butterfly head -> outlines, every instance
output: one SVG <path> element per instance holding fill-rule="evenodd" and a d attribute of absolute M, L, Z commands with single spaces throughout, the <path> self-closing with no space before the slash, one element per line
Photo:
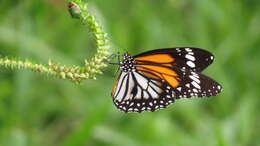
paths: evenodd
<path fill-rule="evenodd" d="M 135 70 L 135 66 L 134 65 L 135 61 L 133 57 L 134 56 L 129 55 L 131 54 L 126 53 L 123 55 L 123 59 L 124 60 L 120 61 L 119 65 L 120 63 L 120 69 L 124 72 L 130 72 L 134 70 Z"/>

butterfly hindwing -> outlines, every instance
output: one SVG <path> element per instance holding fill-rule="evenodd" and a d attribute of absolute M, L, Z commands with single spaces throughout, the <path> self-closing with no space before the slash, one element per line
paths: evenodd
<path fill-rule="evenodd" d="M 205 50 L 199 48 L 187 47 L 180 47 L 178 48 L 170 48 L 158 49 L 150 51 L 145 52 L 138 55 L 134 56 L 135 60 L 140 63 L 160 63 L 160 64 L 172 67 L 177 67 L 181 69 L 193 71 L 197 72 L 201 72 L 202 71 L 213 62 L 214 58 L 214 56 L 209 52 Z"/>
<path fill-rule="evenodd" d="M 112 92 L 113 100 L 113 101 L 116 106 L 116 107 L 125 112 L 133 112 L 154 111 L 160 109 L 165 108 L 170 104 L 174 102 L 175 98 L 172 98 L 171 93 L 167 92 L 166 88 L 167 88 L 166 84 L 158 80 L 154 80 L 138 72 L 130 72 L 132 73 L 124 74 L 126 73 L 121 73 L 120 78 L 119 76 L 118 87 L 116 84 L 116 86 L 113 93 Z"/>

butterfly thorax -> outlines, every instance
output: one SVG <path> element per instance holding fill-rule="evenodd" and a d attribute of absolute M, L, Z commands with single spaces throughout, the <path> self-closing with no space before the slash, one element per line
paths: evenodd
<path fill-rule="evenodd" d="M 134 58 L 132 57 L 134 56 L 132 56 L 127 53 L 125 53 L 123 57 L 123 59 L 124 60 L 120 61 L 120 69 L 124 72 L 131 72 L 135 70 L 135 65 L 134 67 L 135 62 Z"/>

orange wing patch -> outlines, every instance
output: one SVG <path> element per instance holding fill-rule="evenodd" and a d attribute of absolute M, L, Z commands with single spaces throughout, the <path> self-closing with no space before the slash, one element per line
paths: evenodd
<path fill-rule="evenodd" d="M 150 78 L 160 80 L 161 79 L 159 74 L 157 73 L 151 72 L 144 69 L 142 69 L 141 73 L 146 76 Z"/>
<path fill-rule="evenodd" d="M 164 79 L 173 87 L 175 88 L 179 86 L 180 83 L 177 79 L 177 78 L 167 75 L 163 75 Z"/>
<path fill-rule="evenodd" d="M 171 56 L 167 54 L 155 54 L 153 55 L 138 57 L 136 57 L 135 60 L 138 61 L 152 62 L 157 63 L 171 63 L 176 59 Z"/>
<path fill-rule="evenodd" d="M 148 71 L 152 71 L 160 74 L 165 74 L 171 76 L 178 76 L 176 72 L 175 72 L 171 69 L 166 67 L 153 65 L 138 65 L 137 68 L 138 71 L 140 69 L 138 68 L 144 69 Z"/>
<path fill-rule="evenodd" d="M 159 79 L 167 81 L 171 86 L 175 88 L 179 86 L 180 82 L 180 78 L 179 78 L 177 73 L 171 69 L 166 67 L 151 65 L 139 65 L 141 66 L 137 66 L 137 70 L 143 71 L 143 74 L 151 78 L 155 79 Z"/>

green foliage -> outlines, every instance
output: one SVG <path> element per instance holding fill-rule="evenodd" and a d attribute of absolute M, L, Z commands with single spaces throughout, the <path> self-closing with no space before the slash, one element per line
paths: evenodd
<path fill-rule="evenodd" d="M 96 0 L 89 3 L 88 8 L 104 26 L 110 40 L 114 43 L 112 48 L 126 48 L 122 50 L 113 50 L 135 54 L 157 48 L 181 46 L 192 46 L 204 48 L 212 52 L 216 56 L 216 60 L 204 73 L 215 79 L 224 86 L 224 92 L 219 96 L 206 99 L 188 99 L 179 100 L 168 108 L 153 113 L 131 114 L 125 114 L 117 110 L 112 103 L 110 92 L 116 78 L 115 72 L 116 68 L 109 67 L 103 70 L 105 74 L 97 76 L 97 80 L 88 80 L 80 85 L 71 83 L 67 81 L 49 78 L 29 71 L 14 71 L 1 67 L 0 78 L 0 145 L 7 146 L 51 146 L 62 145 L 66 146 L 85 145 L 122 145 L 127 146 L 140 145 L 187 146 L 215 145 L 230 146 L 259 145 L 260 125 L 259 113 L 260 99 L 259 59 L 260 55 L 260 1 L 254 0 L 238 0 L 234 1 L 228 0 L 167 0 L 159 1 L 137 0 L 133 1 L 111 0 L 107 1 L 101 0 Z M 95 42 L 97 36 L 90 35 L 91 27 L 87 28 L 77 19 L 72 19 L 67 10 L 67 5 L 64 1 L 56 0 L 34 0 L 20 1 L 0 0 L 0 51 L 1 57 L 25 58 L 37 62 L 57 62 L 68 65 L 82 65 L 82 61 L 95 55 L 97 46 Z"/>

